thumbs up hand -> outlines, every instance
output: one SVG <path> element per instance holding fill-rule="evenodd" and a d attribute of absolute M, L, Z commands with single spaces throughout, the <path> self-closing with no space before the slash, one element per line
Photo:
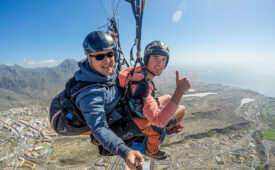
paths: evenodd
<path fill-rule="evenodd" d="M 183 94 L 184 93 L 191 87 L 190 82 L 186 77 L 180 78 L 179 77 L 179 73 L 180 72 L 176 71 L 176 88 L 179 93 L 180 91 L 180 94 Z"/>

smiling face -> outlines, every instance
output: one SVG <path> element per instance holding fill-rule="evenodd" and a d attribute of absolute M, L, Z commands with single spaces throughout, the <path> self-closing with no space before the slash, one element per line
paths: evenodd
<path fill-rule="evenodd" d="M 156 76 L 160 76 L 160 75 L 165 68 L 167 60 L 167 56 L 159 55 L 151 55 L 149 59 L 147 69 L 149 70 L 149 74 L 148 75 L 151 80 L 153 79 L 154 75 Z M 154 74 L 151 74 L 152 73 Z"/>
<path fill-rule="evenodd" d="M 102 75 L 107 76 L 109 76 L 113 71 L 113 69 L 115 65 L 115 59 L 114 55 L 113 50 L 104 50 L 106 51 L 102 51 L 93 53 L 89 53 L 87 56 L 88 62 L 89 60 L 90 67 Z M 102 55 L 106 55 L 105 56 L 103 59 Z M 102 60 L 97 60 L 100 59 Z M 97 56 L 98 55 L 100 56 Z"/>

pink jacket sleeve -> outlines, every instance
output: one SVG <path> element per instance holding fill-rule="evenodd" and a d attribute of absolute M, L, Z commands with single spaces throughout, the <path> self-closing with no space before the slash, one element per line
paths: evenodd
<path fill-rule="evenodd" d="M 162 109 L 159 109 L 158 104 L 155 98 L 150 94 L 149 94 L 145 100 L 143 111 L 144 116 L 147 117 L 147 118 L 152 125 L 157 126 L 162 128 L 166 126 L 170 119 L 172 118 L 178 107 L 178 105 L 177 105 L 171 101 L 166 104 Z"/>

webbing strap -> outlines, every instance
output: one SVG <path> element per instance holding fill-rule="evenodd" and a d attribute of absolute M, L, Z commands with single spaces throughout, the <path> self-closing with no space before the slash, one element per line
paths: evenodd
<path fill-rule="evenodd" d="M 112 81 L 108 81 L 110 82 L 101 83 L 97 83 L 88 85 L 80 89 L 71 95 L 71 99 L 73 102 L 73 100 L 76 96 L 77 95 L 82 91 L 88 88 L 95 86 L 99 86 L 106 87 L 114 85 L 116 85 L 116 83 Z"/>
<path fill-rule="evenodd" d="M 141 39 L 142 21 L 145 4 L 145 0 L 142 0 L 141 3 L 141 8 L 140 5 L 140 0 L 125 0 L 131 4 L 132 10 L 133 13 L 136 21 L 136 37 L 133 45 L 130 51 L 130 64 L 133 65 L 132 63 L 134 60 L 133 53 L 133 49 L 135 45 L 137 48 L 136 56 L 136 60 L 134 64 L 134 69 L 132 70 L 135 70 L 136 67 L 138 63 L 139 63 L 141 67 L 145 78 L 147 79 L 147 70 L 140 56 L 141 46 Z M 133 71 L 130 73 L 130 77 L 133 75 L 134 71 Z"/>

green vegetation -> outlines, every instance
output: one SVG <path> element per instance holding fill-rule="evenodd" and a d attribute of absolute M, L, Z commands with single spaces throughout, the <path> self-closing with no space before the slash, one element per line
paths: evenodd
<path fill-rule="evenodd" d="M 257 170 L 267 170 L 268 169 L 266 165 L 265 167 L 253 167 Z"/>
<path fill-rule="evenodd" d="M 263 138 L 268 139 L 275 140 L 275 129 L 269 129 L 263 133 Z"/>
<path fill-rule="evenodd" d="M 44 148 L 42 149 L 46 149 L 45 150 L 49 148 L 49 145 L 48 144 L 44 144 L 42 147 Z"/>
<path fill-rule="evenodd" d="M 49 164 L 47 165 L 47 169 L 51 169 L 49 170 L 54 169 L 56 168 L 54 167 L 56 166 Z"/>
<path fill-rule="evenodd" d="M 275 111 L 275 104 L 271 104 L 273 103 L 269 104 L 268 104 L 263 107 L 261 111 L 261 115 L 265 116 L 269 116 L 269 114 L 273 111 Z"/>
<path fill-rule="evenodd" d="M 273 127 L 274 127 L 275 123 L 275 116 L 273 116 L 269 115 L 273 112 L 275 112 L 275 103 L 271 103 L 266 105 L 262 108 L 261 112 L 261 116 L 260 116 L 263 121 Z"/>

